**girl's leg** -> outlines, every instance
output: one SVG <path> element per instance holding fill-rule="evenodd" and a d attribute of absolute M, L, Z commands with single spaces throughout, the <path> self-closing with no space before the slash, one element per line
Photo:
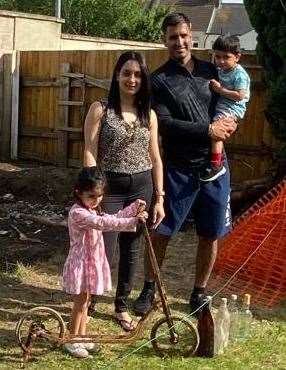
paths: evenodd
<path fill-rule="evenodd" d="M 81 328 L 85 326 L 81 326 L 86 325 L 83 320 L 83 324 L 82 323 L 82 319 L 86 322 L 87 312 L 87 308 L 89 301 L 89 294 L 85 292 L 84 292 L 77 295 L 74 295 L 74 302 L 71 317 L 70 330 L 70 334 L 75 335 L 77 335 L 86 334 L 81 332 Z"/>
<path fill-rule="evenodd" d="M 87 316 L 88 308 L 90 300 L 90 294 L 88 293 L 86 293 L 86 295 L 85 299 L 83 303 L 82 310 L 82 315 L 80 324 L 78 334 L 81 335 L 86 335 Z"/>
<path fill-rule="evenodd" d="M 75 335 L 84 335 L 86 329 L 87 307 L 89 302 L 89 298 L 90 298 L 88 293 L 84 292 L 74 296 L 74 300 L 71 317 L 70 328 L 70 334 Z M 82 358 L 86 358 L 89 354 L 86 348 L 80 343 L 66 343 L 64 346 L 65 350 L 75 357 Z"/>

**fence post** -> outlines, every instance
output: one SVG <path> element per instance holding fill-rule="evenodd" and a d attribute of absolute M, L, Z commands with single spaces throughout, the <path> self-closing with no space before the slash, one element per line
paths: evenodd
<path fill-rule="evenodd" d="M 2 58 L 3 58 L 3 71 L 2 96 L 3 102 L 2 106 L 3 108 L 2 112 L 1 133 L 1 142 L 0 155 L 3 160 L 10 159 L 10 151 L 11 129 L 11 109 L 12 87 L 12 54 L 4 54 Z"/>
<path fill-rule="evenodd" d="M 17 159 L 18 155 L 18 131 L 19 131 L 18 127 L 19 117 L 19 90 L 20 68 L 20 51 L 13 51 L 12 58 L 12 95 L 11 99 L 12 101 L 11 124 L 11 142 L 10 153 L 11 159 Z"/>
<path fill-rule="evenodd" d="M 59 105 L 59 118 L 57 123 L 58 135 L 57 163 L 59 166 L 66 167 L 68 159 L 68 132 L 60 129 L 69 127 L 69 105 Z M 60 67 L 60 85 L 61 83 L 59 98 L 60 101 L 68 101 L 69 99 L 70 89 L 69 78 L 62 76 L 63 72 L 64 73 L 70 72 L 71 68 L 70 63 L 62 63 Z"/>

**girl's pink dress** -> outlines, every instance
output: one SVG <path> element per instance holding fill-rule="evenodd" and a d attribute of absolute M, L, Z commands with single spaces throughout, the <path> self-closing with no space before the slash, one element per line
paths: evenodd
<path fill-rule="evenodd" d="M 78 204 L 74 204 L 69 213 L 68 224 L 70 239 L 70 247 L 69 254 L 64 264 L 63 277 L 63 287 L 66 292 L 70 294 L 79 294 L 83 292 L 87 292 L 94 295 L 102 295 L 106 289 L 107 291 L 112 289 L 110 268 L 106 257 L 102 231 L 136 231 L 137 220 L 135 217 L 138 211 L 139 203 L 140 202 L 136 201 L 113 216 L 105 214 L 100 215 L 94 210 L 86 209 Z"/>

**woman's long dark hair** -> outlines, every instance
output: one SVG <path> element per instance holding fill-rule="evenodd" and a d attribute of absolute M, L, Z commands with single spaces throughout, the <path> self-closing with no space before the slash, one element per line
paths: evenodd
<path fill-rule="evenodd" d="M 112 78 L 111 85 L 108 97 L 108 101 L 107 106 L 114 109 L 115 113 L 123 119 L 121 110 L 120 99 L 119 83 L 117 78 L 123 66 L 126 62 L 130 60 L 137 61 L 140 67 L 141 71 L 141 86 L 135 97 L 135 106 L 137 110 L 139 121 L 145 126 L 149 126 L 150 117 L 151 101 L 151 89 L 150 74 L 147 66 L 145 60 L 141 54 L 133 51 L 128 51 L 121 54 L 115 66 Z"/>

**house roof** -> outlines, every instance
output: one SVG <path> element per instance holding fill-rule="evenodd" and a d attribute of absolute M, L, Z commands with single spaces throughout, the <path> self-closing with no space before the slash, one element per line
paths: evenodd
<path fill-rule="evenodd" d="M 208 33 L 211 34 L 219 34 L 242 35 L 254 29 L 251 24 L 246 10 L 243 4 L 223 4 L 221 7 L 216 9 L 215 12 L 214 20 L 212 24 L 211 28 Z"/>
<path fill-rule="evenodd" d="M 190 18 L 192 25 L 192 30 L 195 31 L 208 32 L 208 34 L 219 34 L 241 35 L 253 30 L 253 28 L 250 22 L 245 6 L 242 4 L 224 3 L 219 7 L 215 7 L 216 0 L 161 0 L 161 4 L 175 4 L 177 11 L 182 12 Z M 214 9 L 215 11 L 212 24 L 210 29 L 208 30 Z"/>
<path fill-rule="evenodd" d="M 187 15 L 191 21 L 193 31 L 199 31 L 206 32 L 208 28 L 214 9 L 213 5 L 198 6 L 192 7 L 183 5 L 179 7 L 177 7 L 177 10 Z"/>

